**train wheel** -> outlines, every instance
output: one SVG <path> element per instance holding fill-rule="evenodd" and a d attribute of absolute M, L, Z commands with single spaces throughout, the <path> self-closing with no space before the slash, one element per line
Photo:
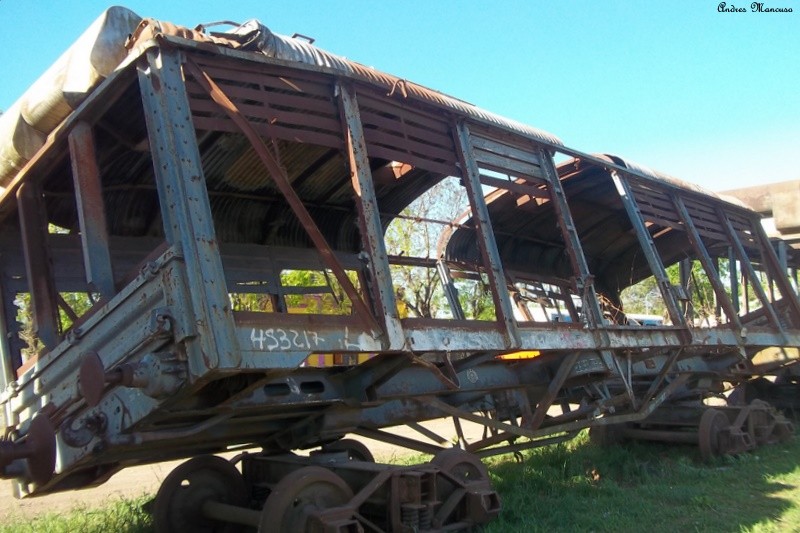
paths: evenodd
<path fill-rule="evenodd" d="M 438 452 L 433 458 L 430 463 L 438 467 L 443 471 L 451 475 L 463 483 L 483 481 L 489 482 L 488 471 L 486 467 L 477 456 L 457 448 L 450 448 Z"/>
<path fill-rule="evenodd" d="M 248 504 L 248 493 L 244 479 L 235 466 L 225 459 L 211 455 L 197 456 L 180 465 L 167 476 L 158 491 L 154 501 L 153 518 L 156 532 L 161 533 L 187 531 L 210 533 L 226 533 L 240 530 L 240 526 L 206 518 L 203 513 L 203 504 L 208 500 L 244 507 Z"/>
<path fill-rule="evenodd" d="M 727 429 L 730 427 L 730 422 L 724 413 L 716 409 L 710 408 L 703 413 L 698 430 L 698 440 L 701 457 L 707 461 L 714 457 L 726 454 L 730 448 Z"/>
<path fill-rule="evenodd" d="M 375 462 L 374 456 L 366 445 L 359 441 L 352 439 L 345 438 L 322 446 L 322 451 L 327 453 L 334 452 L 347 452 L 349 460 L 354 461 Z"/>
<path fill-rule="evenodd" d="M 310 517 L 317 512 L 344 505 L 353 498 L 353 492 L 343 479 L 331 471 L 317 466 L 308 466 L 295 471 L 287 475 L 276 484 L 265 503 L 261 515 L 260 533 L 296 533 L 308 531 Z"/>

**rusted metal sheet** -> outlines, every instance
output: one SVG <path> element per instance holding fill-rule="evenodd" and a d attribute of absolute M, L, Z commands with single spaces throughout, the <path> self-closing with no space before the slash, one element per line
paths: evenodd
<path fill-rule="evenodd" d="M 175 245 L 184 256 L 191 288 L 189 292 L 192 306 L 196 317 L 196 326 L 201 334 L 200 360 L 196 357 L 189 359 L 191 373 L 199 379 L 210 369 L 221 367 L 236 367 L 241 360 L 234 334 L 232 314 L 212 220 L 207 216 L 210 206 L 194 132 L 191 123 L 180 63 L 175 51 L 148 51 L 146 64 L 141 64 L 139 78 L 160 200 L 161 205 L 165 207 L 164 230 L 169 243 Z"/>

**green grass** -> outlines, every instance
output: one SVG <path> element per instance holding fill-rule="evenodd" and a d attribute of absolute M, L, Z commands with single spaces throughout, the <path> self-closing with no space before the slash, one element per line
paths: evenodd
<path fill-rule="evenodd" d="M 572 442 L 524 453 L 524 464 L 519 464 L 509 457 L 492 459 L 490 470 L 495 487 L 501 495 L 503 509 L 499 518 L 486 528 L 486 532 L 587 531 L 643 531 L 649 533 L 683 531 L 744 531 L 748 532 L 800 531 L 800 441 L 760 448 L 754 453 L 721 458 L 710 464 L 700 462 L 698 450 L 688 447 L 633 443 L 613 448 L 591 446 L 585 433 Z"/>
<path fill-rule="evenodd" d="M 13 518 L 6 524 L 0 525 L 0 533 L 107 533 L 111 532 L 126 533 L 149 533 L 153 530 L 151 517 L 145 510 L 145 506 L 152 497 L 145 496 L 135 499 L 122 499 L 100 509 L 80 508 L 65 515 L 47 514 L 31 519 Z"/>
<path fill-rule="evenodd" d="M 612 448 L 600 448 L 590 444 L 584 434 L 570 442 L 524 453 L 521 465 L 510 455 L 488 460 L 493 483 L 503 499 L 501 516 L 486 527 L 484 532 L 632 531 L 649 533 L 683 531 L 759 532 L 800 531 L 800 438 L 785 444 L 770 446 L 733 458 L 721 458 L 710 464 L 702 463 L 696 448 L 634 443 Z M 108 532 L 135 533 L 152 531 L 151 519 L 145 510 L 147 496 L 134 500 L 123 500 L 99 510 L 80 510 L 65 516 L 44 516 L 31 521 L 21 520 L 0 526 L 0 532 Z"/>

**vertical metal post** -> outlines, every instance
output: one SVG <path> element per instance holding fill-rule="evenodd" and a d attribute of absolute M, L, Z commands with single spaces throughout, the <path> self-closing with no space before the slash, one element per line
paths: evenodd
<path fill-rule="evenodd" d="M 788 309 L 792 318 L 792 322 L 795 327 L 800 327 L 800 304 L 790 283 L 785 269 L 782 265 L 771 244 L 760 222 L 754 220 L 751 224 L 752 230 L 761 247 L 767 275 L 770 280 L 770 288 L 772 291 L 773 283 L 777 284 L 779 292 L 788 305 Z"/>
<path fill-rule="evenodd" d="M 189 369 L 194 376 L 201 376 L 209 369 L 239 367 L 241 356 L 238 348 L 222 263 L 215 234 L 208 194 L 182 73 L 180 57 L 178 51 L 154 48 L 147 51 L 146 62 L 140 64 L 139 78 L 161 209 L 168 241 L 183 253 L 196 329 L 200 335 L 201 357 L 189 357 Z"/>
<path fill-rule="evenodd" d="M 761 303 L 766 313 L 768 318 L 774 327 L 783 333 L 783 328 L 777 315 L 762 286 L 759 278 L 755 271 L 737 234 L 726 214 L 721 208 L 716 208 L 716 215 L 728 237 L 736 255 L 737 255 L 743 270 Z"/>
<path fill-rule="evenodd" d="M 722 301 L 717 293 L 715 288 L 715 296 L 714 309 L 715 323 L 720 324 L 722 320 Z M 719 273 L 720 269 L 720 257 L 713 257 L 713 263 L 714 271 Z M 728 314 L 726 312 L 726 317 Z M 720 281 L 721 288 L 722 286 Z"/>
<path fill-rule="evenodd" d="M 669 314 L 673 324 L 685 328 L 687 324 L 680 310 L 671 284 L 668 278 L 663 264 L 650 234 L 645 225 L 634 196 L 627 179 L 619 174 L 616 170 L 612 170 L 611 175 L 621 200 L 634 229 L 651 271 L 656 279 Z"/>
<path fill-rule="evenodd" d="M 442 283 L 444 288 L 444 292 L 453 316 L 457 320 L 464 320 L 465 318 L 464 312 L 458 297 L 457 291 L 455 287 L 448 267 L 442 260 L 438 260 L 436 264 L 440 280 Z"/>
<path fill-rule="evenodd" d="M 10 335 L 12 331 L 7 320 L 6 304 L 9 300 L 13 300 L 7 292 L 0 278 L 0 295 L 3 299 L 3 303 L 0 306 L 0 329 L 3 333 L 0 337 L 0 390 L 5 390 L 9 383 L 17 380 L 14 370 L 22 363 L 16 357 L 12 356 L 11 347 L 9 340 Z M 0 409 L 4 409 L 3 405 Z"/>
<path fill-rule="evenodd" d="M 608 334 L 604 327 L 604 318 L 594 285 L 592 276 L 582 248 L 579 235 L 570 211 L 565 192 L 550 153 L 546 149 L 539 147 L 540 165 L 547 181 L 553 206 L 572 266 L 576 281 L 576 289 L 581 293 L 584 315 L 600 346 L 607 347 L 609 343 Z M 633 406 L 636 408 L 637 403 L 630 378 L 624 374 L 617 358 L 612 351 L 602 348 L 599 352 L 604 363 L 610 372 L 616 371 L 622 381 Z M 567 358 L 558 370 L 568 375 L 577 359 Z M 568 294 L 565 302 L 572 315 L 573 307 Z M 540 405 L 536 412 L 546 412 L 547 408 Z M 540 413 L 537 417 L 544 415 Z"/>
<path fill-rule="evenodd" d="M 694 304 L 691 283 L 692 263 L 690 259 L 684 259 L 679 262 L 679 267 L 680 283 L 685 294 L 684 307 L 683 311 L 685 319 L 691 322 L 694 317 Z"/>
<path fill-rule="evenodd" d="M 787 249 L 788 247 L 785 241 L 781 240 L 777 242 L 778 248 L 777 252 L 779 261 L 780 267 L 784 273 L 788 274 L 788 253 Z"/>
<path fill-rule="evenodd" d="M 778 261 L 780 264 L 781 273 L 789 279 L 789 284 L 796 297 L 797 293 L 797 271 L 793 268 L 789 268 L 789 245 L 784 241 L 778 241 L 778 248 L 777 252 L 778 256 Z"/>
<path fill-rule="evenodd" d="M 603 313 L 594 286 L 593 279 L 584 254 L 578 233 L 567 202 L 566 195 L 556 169 L 551 154 L 543 148 L 539 149 L 540 164 L 550 189 L 553 205 L 572 266 L 573 272 L 578 286 L 576 287 L 582 295 L 584 313 L 590 326 L 594 328 L 603 327 Z M 570 301 L 567 306 L 571 307 Z"/>
<path fill-rule="evenodd" d="M 507 347 L 512 348 L 520 345 L 520 339 L 516 324 L 514 320 L 510 294 L 506 284 L 506 278 L 493 232 L 487 206 L 484 198 L 480 181 L 480 171 L 471 149 L 469 128 L 463 120 L 458 120 L 453 124 L 456 149 L 462 171 L 463 183 L 466 189 L 472 212 L 483 264 L 486 269 L 494 301 L 497 319 L 504 325 L 507 337 Z"/>
<path fill-rule="evenodd" d="M 704 244 L 700 235 L 681 197 L 676 195 L 672 197 L 673 203 L 684 226 L 690 243 L 694 250 L 697 257 L 704 269 L 717 298 L 717 303 L 721 305 L 728 317 L 728 321 L 735 327 L 737 331 L 741 331 L 741 325 L 738 315 L 738 310 L 734 307 L 723 286 L 713 260 Z M 735 278 L 732 278 L 732 282 L 735 283 Z M 730 271 L 735 271 L 735 268 Z"/>
<path fill-rule="evenodd" d="M 33 332 L 48 349 L 54 347 L 59 340 L 58 323 L 57 292 L 55 286 L 47 241 L 47 222 L 41 193 L 38 184 L 29 181 L 20 186 L 17 193 L 23 248 L 25 258 L 26 272 L 31 298 L 33 325 Z"/>
<path fill-rule="evenodd" d="M 188 57 L 183 67 L 199 84 L 219 107 L 232 121 L 249 141 L 256 155 L 269 172 L 273 181 L 311 240 L 325 265 L 339 281 L 342 289 L 351 301 L 356 315 L 364 326 L 372 332 L 373 337 L 377 338 L 383 331 L 383 327 L 375 319 L 373 312 L 369 309 L 342 266 L 300 197 L 294 189 L 288 175 L 283 167 L 267 148 L 259 134 L 248 120 L 209 75 Z"/>
<path fill-rule="evenodd" d="M 370 267 L 377 292 L 375 300 L 379 307 L 385 323 L 390 349 L 401 349 L 405 343 L 404 336 L 398 313 L 391 273 L 378 206 L 356 94 L 351 85 L 341 82 L 337 84 L 342 112 L 352 185 L 355 192 L 359 218 L 359 226 L 362 237 L 362 245 L 369 255 Z"/>
<path fill-rule="evenodd" d="M 102 194 L 102 187 L 91 126 L 85 122 L 79 122 L 69 134 L 69 145 L 73 178 L 83 252 L 87 284 L 109 300 L 115 293 L 112 265 L 110 255 L 105 211 Z"/>
<path fill-rule="evenodd" d="M 731 301 L 733 305 L 733 309 L 738 317 L 740 311 L 739 288 L 739 278 L 737 262 L 732 246 L 728 246 L 728 251 L 729 271 L 731 294 Z"/>

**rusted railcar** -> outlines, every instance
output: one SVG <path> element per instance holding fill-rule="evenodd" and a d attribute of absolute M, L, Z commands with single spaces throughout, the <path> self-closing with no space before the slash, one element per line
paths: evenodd
<path fill-rule="evenodd" d="M 6 437 L 0 448 L 2 474 L 16 480 L 17 495 L 31 496 L 99 484 L 127 465 L 193 457 L 165 480 L 154 507 L 159 530 L 210 529 L 225 522 L 273 530 L 427 530 L 467 528 L 489 520 L 500 508 L 478 456 L 512 452 L 570 438 L 588 427 L 603 441 L 615 435 L 697 442 L 705 455 L 743 451 L 790 435 L 792 425 L 764 402 L 708 408 L 704 401 L 748 380 L 795 365 L 800 334 L 796 255 L 775 252 L 754 211 L 615 156 L 585 154 L 567 147 L 554 135 L 507 120 L 440 93 L 319 50 L 305 41 L 278 36 L 254 21 L 216 35 L 139 17 L 115 7 L 105 14 L 97 43 L 119 61 L 87 82 L 83 93 L 31 105 L 30 94 L 0 120 L 7 156 L 0 166 L 2 239 L 0 243 L 3 397 Z M 465 213 L 444 223 L 437 243 L 412 253 L 387 245 L 386 230 L 410 204 L 447 182 L 464 196 Z M 669 316 L 663 324 L 648 325 L 626 320 L 620 292 L 652 275 Z M 404 468 L 371 464 L 369 451 L 344 435 L 355 434 L 434 454 L 430 464 Z M 408 316 L 399 272 L 434 278 L 444 306 L 435 316 Z M 714 291 L 714 313 L 698 322 L 692 292 L 692 261 Z M 456 449 L 418 422 L 452 416 L 458 432 Z M 470 441 L 459 429 L 464 420 L 484 425 L 484 435 Z M 481 313 L 465 305 L 464 293 L 477 287 L 483 294 Z M 403 424 L 418 430 L 420 438 L 399 437 L 385 429 Z M 230 462 L 212 455 L 221 451 L 255 448 Z M 681 281 L 670 281 L 665 266 L 683 263 Z M 294 457 L 292 450 L 316 449 L 309 458 Z M 305 362 L 335 357 L 335 366 Z M 776 354 L 767 360 L 756 356 L 769 347 Z M 417 217 L 412 227 L 438 222 Z M 132 32 L 126 43 L 108 37 Z"/>

